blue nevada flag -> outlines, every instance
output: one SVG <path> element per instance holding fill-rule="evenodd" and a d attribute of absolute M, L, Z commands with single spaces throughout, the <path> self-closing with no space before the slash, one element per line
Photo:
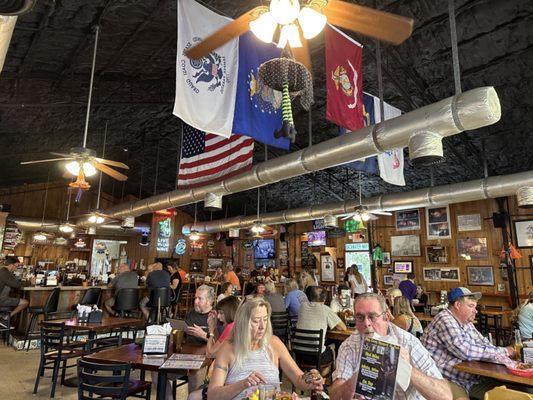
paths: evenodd
<path fill-rule="evenodd" d="M 249 32 L 217 49 L 199 60 L 190 60 L 183 53 L 229 22 L 231 20 L 217 14 L 193 0 L 178 0 L 178 29 L 175 103 L 173 113 L 194 128 L 205 132 L 227 137 L 234 133 L 248 136 L 258 141 L 284 149 L 289 149 L 289 140 L 285 138 L 275 139 L 274 132 L 282 126 L 281 113 L 281 94 L 261 85 L 257 79 L 257 71 L 261 63 L 279 56 L 281 51 L 272 44 L 265 44 L 257 39 Z"/>

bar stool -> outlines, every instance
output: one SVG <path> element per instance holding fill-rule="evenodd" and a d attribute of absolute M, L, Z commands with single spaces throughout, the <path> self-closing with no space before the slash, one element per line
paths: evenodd
<path fill-rule="evenodd" d="M 92 287 L 88 289 L 85 292 L 83 297 L 79 303 L 81 305 L 99 305 L 102 289 L 98 287 Z"/>
<path fill-rule="evenodd" d="M 124 288 L 119 290 L 115 295 L 115 303 L 113 308 L 121 317 L 130 316 L 135 312 L 138 311 L 139 299 L 139 289 L 133 288 Z"/>
<path fill-rule="evenodd" d="M 153 323 L 159 324 L 161 320 L 163 313 L 168 319 L 169 312 L 169 308 L 171 305 L 171 291 L 170 287 L 160 287 L 153 289 L 150 293 L 150 300 L 147 306 L 151 307 L 150 316 L 149 320 Z"/>
<path fill-rule="evenodd" d="M 6 320 L 5 327 L 1 325 L 0 326 L 0 332 L 4 332 L 4 341 L 6 345 L 9 345 L 10 332 L 11 328 L 10 323 L 10 314 L 14 307 L 7 306 L 3 306 L 1 307 L 0 308 L 0 317 L 4 318 Z"/>
<path fill-rule="evenodd" d="M 60 289 L 61 288 L 57 287 L 52 290 L 47 299 L 43 307 L 28 307 L 28 315 L 32 314 L 31 315 L 30 320 L 27 327 L 24 340 L 23 349 L 26 347 L 26 343 L 30 335 L 34 335 L 38 333 L 38 331 L 35 331 L 35 326 L 39 315 L 44 315 L 44 319 L 46 320 L 49 313 L 53 313 L 57 311 L 60 293 Z M 27 351 L 29 351 L 30 343 L 29 341 Z"/>

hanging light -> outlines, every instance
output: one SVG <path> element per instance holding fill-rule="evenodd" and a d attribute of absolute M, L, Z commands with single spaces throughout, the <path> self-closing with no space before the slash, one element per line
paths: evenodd
<path fill-rule="evenodd" d="M 271 13 L 267 11 L 261 15 L 256 20 L 249 22 L 250 29 L 254 34 L 257 38 L 266 43 L 271 43 L 273 38 L 274 33 L 277 27 L 277 23 L 274 19 Z"/>
<path fill-rule="evenodd" d="M 278 23 L 282 25 L 290 24 L 297 18 L 300 11 L 300 5 L 298 0 L 272 0 L 270 4 L 270 12 L 274 20 Z"/>
<path fill-rule="evenodd" d="M 66 223 L 59 225 L 59 230 L 64 233 L 69 233 L 73 232 L 74 228 L 73 225 Z"/>
<path fill-rule="evenodd" d="M 198 231 L 194 230 L 192 230 L 189 235 L 189 239 L 192 241 L 198 241 L 200 239 L 200 235 Z"/>
<path fill-rule="evenodd" d="M 264 232 L 265 231 L 265 227 L 261 223 L 260 221 L 255 221 L 253 225 L 250 230 L 255 234 L 260 234 Z"/>
<path fill-rule="evenodd" d="M 370 219 L 370 215 L 367 211 L 363 211 L 361 214 L 361 217 L 362 221 L 366 222 Z"/>
<path fill-rule="evenodd" d="M 327 17 L 316 8 L 311 4 L 303 8 L 300 12 L 298 16 L 298 20 L 303 32 L 304 39 L 310 39 L 314 37 L 320 33 L 323 29 L 327 21 Z"/>
<path fill-rule="evenodd" d="M 293 24 L 289 24 L 283 26 L 281 30 L 280 38 L 279 42 L 277 46 L 279 48 L 285 48 L 288 42 L 291 48 L 297 48 L 303 46 L 301 41 L 297 27 Z"/>
<path fill-rule="evenodd" d="M 94 224 L 102 224 L 105 220 L 105 218 L 95 213 L 94 213 L 88 218 L 88 222 Z"/>
<path fill-rule="evenodd" d="M 362 216 L 360 212 L 359 211 L 355 211 L 357 212 L 353 215 L 353 219 L 358 222 L 361 222 L 362 220 Z"/>
<path fill-rule="evenodd" d="M 81 162 L 76 160 L 68 163 L 65 166 L 68 172 L 77 177 L 80 171 L 80 166 Z M 97 172 L 95 167 L 89 162 L 83 162 L 83 171 L 84 175 L 89 177 L 94 175 Z"/>
<path fill-rule="evenodd" d="M 42 232 L 38 232 L 33 235 L 33 239 L 36 241 L 45 241 L 47 240 L 47 236 Z"/>

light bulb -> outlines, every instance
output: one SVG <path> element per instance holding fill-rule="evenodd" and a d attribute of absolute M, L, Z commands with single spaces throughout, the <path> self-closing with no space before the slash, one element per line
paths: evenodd
<path fill-rule="evenodd" d="M 370 218 L 370 214 L 366 211 L 362 213 L 361 217 L 364 222 L 368 221 Z"/>
<path fill-rule="evenodd" d="M 251 21 L 249 25 L 251 30 L 257 38 L 266 43 L 271 43 L 273 38 L 274 33 L 277 26 L 276 22 L 273 18 L 271 12 L 264 12 L 260 17 L 253 21 Z"/>
<path fill-rule="evenodd" d="M 33 235 L 33 239 L 37 241 L 44 241 L 48 238 L 41 232 L 39 232 Z"/>
<path fill-rule="evenodd" d="M 279 42 L 277 46 L 279 48 L 285 48 L 288 42 L 290 46 L 292 48 L 302 47 L 302 45 L 297 27 L 293 24 L 292 24 L 282 26 Z"/>
<path fill-rule="evenodd" d="M 300 12 L 298 16 L 298 20 L 300 25 L 302 29 L 304 38 L 309 39 L 313 38 L 320 33 L 323 29 L 327 21 L 326 16 L 312 8 L 308 7 L 304 7 Z"/>
<path fill-rule="evenodd" d="M 70 173 L 75 176 L 77 176 L 79 173 L 80 169 L 80 165 L 78 161 L 71 161 L 65 165 L 65 167 L 69 173 Z"/>
<path fill-rule="evenodd" d="M 105 218 L 97 215 L 96 214 L 92 214 L 88 219 L 88 223 L 89 222 L 93 224 L 100 224 L 104 222 Z"/>
<path fill-rule="evenodd" d="M 63 224 L 59 226 L 59 230 L 62 232 L 66 233 L 70 233 L 73 232 L 74 229 L 73 228 L 70 224 Z"/>
<path fill-rule="evenodd" d="M 190 236 L 189 234 L 189 239 L 192 241 L 196 241 L 200 239 L 200 236 L 198 232 L 196 231 L 191 231 Z"/>
<path fill-rule="evenodd" d="M 360 222 L 362 221 L 362 217 L 360 213 L 358 211 L 354 214 L 353 218 L 355 221 Z"/>
<path fill-rule="evenodd" d="M 278 23 L 282 25 L 290 24 L 297 18 L 300 11 L 300 5 L 298 0 L 272 0 L 270 4 L 270 11 L 274 20 Z"/>
<path fill-rule="evenodd" d="M 258 224 L 254 224 L 256 225 L 252 226 L 251 230 L 253 233 L 257 233 L 259 234 L 264 232 L 265 230 L 266 229 L 262 226 Z"/>
<path fill-rule="evenodd" d="M 83 171 L 85 175 L 85 176 L 89 177 L 94 175 L 97 172 L 95 167 L 90 163 L 88 162 L 84 162 L 83 165 Z"/>

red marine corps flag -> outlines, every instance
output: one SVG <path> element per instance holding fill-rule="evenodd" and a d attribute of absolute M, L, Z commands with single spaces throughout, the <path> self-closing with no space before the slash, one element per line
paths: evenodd
<path fill-rule="evenodd" d="M 327 103 L 326 116 L 328 120 L 351 131 L 359 129 L 364 126 L 362 97 L 363 93 L 362 78 L 362 46 L 334 27 L 328 24 L 325 30 L 326 52 L 326 73 Z"/>

